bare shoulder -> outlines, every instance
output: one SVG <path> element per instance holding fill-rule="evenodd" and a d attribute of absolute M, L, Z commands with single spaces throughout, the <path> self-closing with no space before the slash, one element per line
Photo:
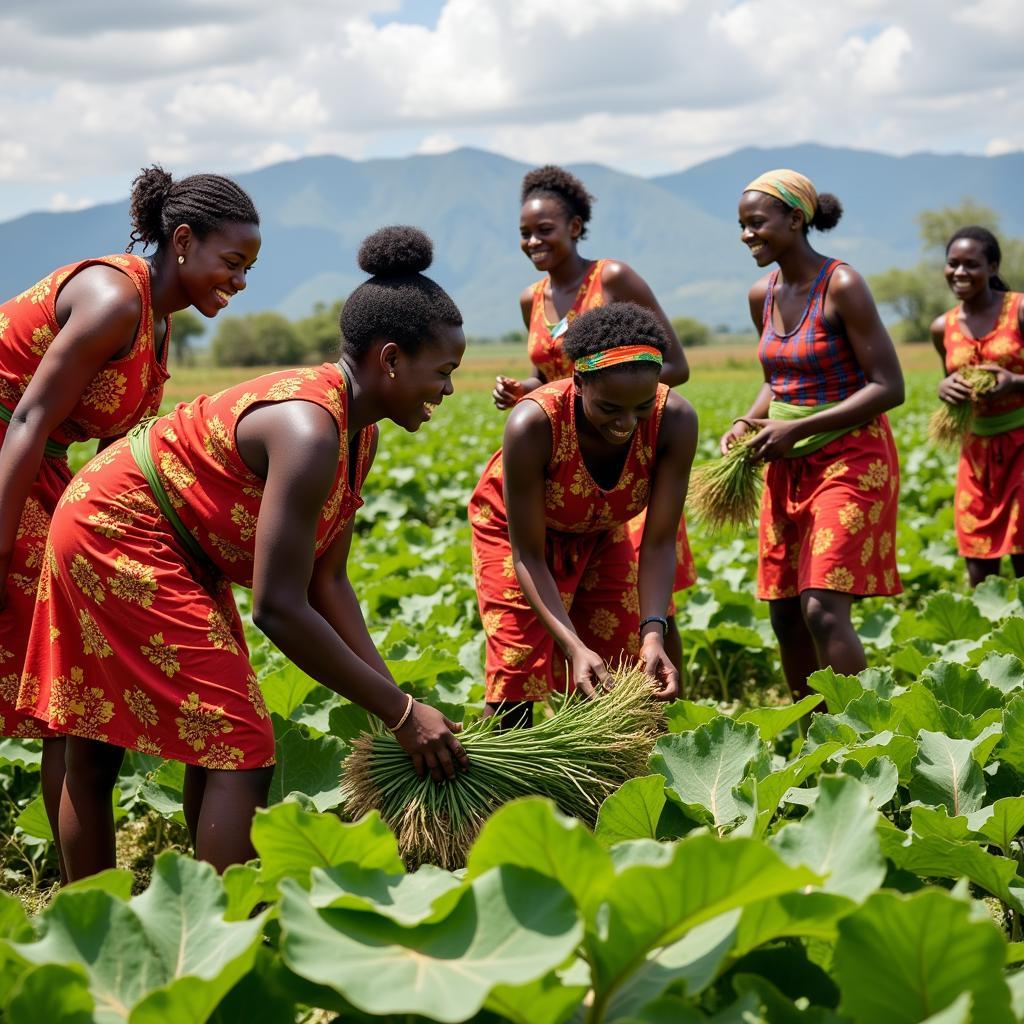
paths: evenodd
<path fill-rule="evenodd" d="M 748 293 L 748 300 L 752 306 L 756 303 L 759 305 L 763 304 L 769 289 L 772 277 L 772 273 L 767 273 L 760 278 L 753 284 Z"/>
<path fill-rule="evenodd" d="M 945 334 L 946 321 L 948 313 L 943 313 L 934 319 L 930 326 L 930 333 L 933 340 L 940 343 L 943 341 Z"/>
<path fill-rule="evenodd" d="M 670 390 L 666 400 L 663 416 L 663 423 L 668 424 L 673 432 L 696 436 L 698 425 L 698 415 L 692 404 L 682 395 L 674 390 Z"/>
<path fill-rule="evenodd" d="M 847 264 L 839 264 L 832 273 L 829 283 L 829 292 L 835 295 L 854 294 L 861 294 L 867 290 L 867 285 L 862 275 L 852 267 Z"/>
<path fill-rule="evenodd" d="M 504 431 L 504 444 L 526 445 L 546 443 L 550 447 L 551 433 L 549 420 L 547 415 L 537 402 L 527 399 L 518 403 L 509 414 Z"/>

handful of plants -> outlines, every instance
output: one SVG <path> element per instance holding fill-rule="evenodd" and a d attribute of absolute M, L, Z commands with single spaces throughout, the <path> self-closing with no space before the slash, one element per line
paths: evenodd
<path fill-rule="evenodd" d="M 346 814 L 355 819 L 374 809 L 395 833 L 401 855 L 411 867 L 430 862 L 452 871 L 464 866 L 468 852 L 486 818 L 500 805 L 516 798 L 537 795 L 551 798 L 563 812 L 594 825 L 601 802 L 627 780 L 646 773 L 650 752 L 665 723 L 663 705 L 652 699 L 652 682 L 640 665 L 621 665 L 611 673 L 611 688 L 590 699 L 571 693 L 555 713 L 529 728 L 498 730 L 499 715 L 473 723 L 458 736 L 470 760 L 470 769 L 441 784 L 417 776 L 409 756 L 390 732 L 382 730 L 358 737 L 343 765 L 341 787 Z"/>
<path fill-rule="evenodd" d="M 755 458 L 750 448 L 751 436 L 734 443 L 723 456 L 697 467 L 691 475 L 688 502 L 694 513 L 712 532 L 717 532 L 727 525 L 749 529 L 756 523 L 760 506 L 763 481 L 761 462 Z"/>
<path fill-rule="evenodd" d="M 992 390 L 996 386 L 997 378 L 994 372 L 976 367 L 968 367 L 961 371 L 961 375 L 972 389 L 972 399 L 955 404 L 941 402 L 940 407 L 931 416 L 928 427 L 928 438 L 934 443 L 943 447 L 958 448 L 970 433 L 975 413 L 974 403 L 978 397 Z"/>

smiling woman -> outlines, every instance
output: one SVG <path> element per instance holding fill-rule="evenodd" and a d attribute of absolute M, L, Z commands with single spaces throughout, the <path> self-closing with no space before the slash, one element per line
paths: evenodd
<path fill-rule="evenodd" d="M 225 305 L 230 294 L 245 287 L 245 274 L 260 248 L 259 217 L 248 195 L 231 179 L 200 173 L 176 182 L 158 166 L 142 171 L 133 184 L 130 207 L 133 229 L 128 253 L 78 261 L 58 269 L 0 307 L 0 607 L 0 677 L 0 734 L 44 737 L 42 772 L 44 801 L 54 834 L 64 770 L 64 739 L 15 708 L 14 699 L 21 674 L 50 518 L 71 476 L 65 453 L 70 443 L 98 437 L 103 447 L 158 409 L 164 388 L 172 313 L 192 305 L 211 318 Z M 138 241 L 156 248 L 147 259 L 130 252 Z"/>
<path fill-rule="evenodd" d="M 415 432 L 447 394 L 465 348 L 459 309 L 441 287 L 420 273 L 431 262 L 431 243 L 415 228 L 388 228 L 369 237 L 360 251 L 359 265 L 373 275 L 346 300 L 340 362 L 278 371 L 182 405 L 96 456 L 69 489 L 54 516 L 43 565 L 19 705 L 67 738 L 68 776 L 58 823 L 69 875 L 76 879 L 114 864 L 111 792 L 126 748 L 186 762 L 185 815 L 197 854 L 220 868 L 254 856 L 248 835 L 252 814 L 266 801 L 274 760 L 274 736 L 250 663 L 230 584 L 253 588 L 253 620 L 290 659 L 320 682 L 363 706 L 391 727 L 422 773 L 427 766 L 438 780 L 464 758 L 451 721 L 399 690 L 372 642 L 345 570 L 360 491 L 375 456 L 378 420 L 387 418 Z"/>
<path fill-rule="evenodd" d="M 504 714 L 507 725 L 532 722 L 532 705 L 563 681 L 561 652 L 571 663 L 571 684 L 590 694 L 607 679 L 608 663 L 629 655 L 642 657 L 658 699 L 672 700 L 678 691 L 678 674 L 665 650 L 666 612 L 676 571 L 676 536 L 696 441 L 697 417 L 687 401 L 657 380 L 669 345 L 657 316 L 632 302 L 594 308 L 574 319 L 565 334 L 564 349 L 574 368 L 571 377 L 535 388 L 508 416 L 502 448 L 491 458 L 469 502 L 474 567 L 481 618 L 486 632 L 487 712 Z M 644 510 L 648 514 L 639 550 L 630 537 L 626 524 Z"/>

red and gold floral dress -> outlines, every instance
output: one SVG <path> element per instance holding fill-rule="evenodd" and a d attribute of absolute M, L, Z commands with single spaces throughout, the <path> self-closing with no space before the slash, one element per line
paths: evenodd
<path fill-rule="evenodd" d="M 148 265 L 142 258 L 128 254 L 85 260 L 60 268 L 0 307 L 0 446 L 6 436 L 8 422 L 23 393 L 60 328 L 55 307 L 61 287 L 80 270 L 93 265 L 107 265 L 127 275 L 140 294 L 142 312 L 130 353 L 107 363 L 89 383 L 68 417 L 54 430 L 22 513 L 7 579 L 7 605 L 0 614 L 0 734 L 27 737 L 50 736 L 37 720 L 16 710 L 16 702 L 50 518 L 72 475 L 64 452 L 69 443 L 118 436 L 158 409 L 167 375 L 165 367 L 170 324 L 160 354 L 156 351 Z"/>
<path fill-rule="evenodd" d="M 148 448 L 172 507 L 202 551 L 206 565 L 195 561 L 161 511 L 125 439 L 95 457 L 67 488 L 52 521 L 19 702 L 55 730 L 210 768 L 247 769 L 273 764 L 274 742 L 270 719 L 249 662 L 245 637 L 229 584 L 251 586 L 257 524 L 264 481 L 250 471 L 238 453 L 235 441 L 237 424 L 245 411 L 258 404 L 301 399 L 327 408 L 339 429 L 339 456 L 335 481 L 317 526 L 316 555 L 323 555 L 362 503 L 359 493 L 369 467 L 376 428 L 362 430 L 351 452 L 347 433 L 348 394 L 342 373 L 336 365 L 281 370 L 182 405 L 153 423 Z M 350 457 L 356 462 L 350 484 Z"/>
<path fill-rule="evenodd" d="M 1017 393 L 995 398 L 980 398 L 976 406 L 975 430 L 962 445 L 958 469 L 955 502 L 955 517 L 959 554 L 970 558 L 991 558 L 1024 553 L 1024 526 L 1020 513 L 1024 497 L 1024 394 Z M 1024 339 L 1020 330 L 1021 293 L 1006 292 L 995 327 L 981 338 L 973 338 L 960 319 L 960 306 L 946 312 L 944 341 L 946 373 L 983 363 L 997 364 L 1016 374 L 1024 374 Z"/>
<path fill-rule="evenodd" d="M 605 304 L 601 273 L 610 260 L 601 259 L 593 261 L 566 316 L 556 325 L 548 321 L 545 312 L 545 292 L 551 279 L 545 278 L 534 284 L 528 338 L 528 353 L 532 364 L 548 383 L 572 377 L 573 363 L 565 354 L 561 335 L 576 316 Z M 676 576 L 673 587 L 675 592 L 693 586 L 696 580 L 696 571 L 688 542 L 684 517 L 680 521 L 676 542 Z M 642 539 L 646 513 L 642 513 L 628 524 L 629 535 L 638 552 Z M 675 607 L 672 601 L 668 614 L 674 614 Z"/>
<path fill-rule="evenodd" d="M 552 454 L 545 473 L 545 557 L 581 641 L 610 663 L 639 651 L 638 553 L 628 534 L 627 523 L 648 505 L 658 434 L 669 388 L 659 384 L 654 413 L 636 428 L 618 483 L 610 489 L 601 488 L 593 479 L 580 453 L 575 418 L 576 389 L 571 378 L 539 387 L 526 397 L 544 409 L 552 431 Z M 469 501 L 473 563 L 480 613 L 486 634 L 486 700 L 534 701 L 543 699 L 553 687 L 564 685 L 564 666 L 555 651 L 554 640 L 527 601 L 516 578 L 503 493 L 502 453 L 500 449 L 489 461 Z"/>
<path fill-rule="evenodd" d="M 887 418 L 883 415 L 806 453 L 769 461 L 766 471 L 759 530 L 758 597 L 769 600 L 795 597 L 807 589 L 822 589 L 860 595 L 892 595 L 901 591 L 896 561 L 895 538 L 900 464 Z M 841 261 L 826 259 L 811 289 L 802 317 L 794 329 L 783 334 L 775 330 L 773 316 L 774 292 L 778 271 L 772 275 L 765 300 L 759 356 L 772 391 L 773 402 L 805 409 L 836 404 L 864 386 L 864 377 L 848 339 L 823 317 L 828 282 Z"/>

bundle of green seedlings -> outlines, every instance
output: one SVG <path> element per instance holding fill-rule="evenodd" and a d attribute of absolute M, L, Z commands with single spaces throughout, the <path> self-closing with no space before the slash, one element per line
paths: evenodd
<path fill-rule="evenodd" d="M 663 705 L 652 699 L 652 682 L 640 665 L 621 665 L 611 674 L 610 689 L 590 699 L 571 693 L 554 713 L 529 728 L 498 729 L 499 715 L 472 723 L 458 737 L 470 760 L 470 769 L 440 784 L 417 776 L 409 756 L 390 732 L 382 730 L 358 737 L 343 767 L 341 788 L 346 814 L 355 819 L 375 809 L 397 837 L 400 853 L 411 868 L 427 862 L 453 871 L 464 865 L 470 848 L 486 818 L 499 806 L 518 797 L 537 796 L 550 797 L 563 812 L 594 825 L 602 801 L 628 779 L 645 774 L 655 739 L 665 728 Z"/>
<path fill-rule="evenodd" d="M 972 392 L 971 399 L 956 404 L 940 403 L 940 408 L 934 412 L 930 419 L 928 427 L 928 437 L 934 443 L 943 447 L 958 448 L 970 433 L 975 415 L 975 402 L 979 396 L 991 391 L 996 386 L 997 378 L 994 372 L 976 367 L 968 367 L 960 371 L 962 376 L 971 388 Z"/>
<path fill-rule="evenodd" d="M 688 503 L 696 516 L 713 533 L 728 525 L 748 529 L 757 521 L 763 484 L 762 465 L 749 448 L 752 436 L 734 443 L 723 456 L 696 468 L 691 475 L 688 497 Z"/>

